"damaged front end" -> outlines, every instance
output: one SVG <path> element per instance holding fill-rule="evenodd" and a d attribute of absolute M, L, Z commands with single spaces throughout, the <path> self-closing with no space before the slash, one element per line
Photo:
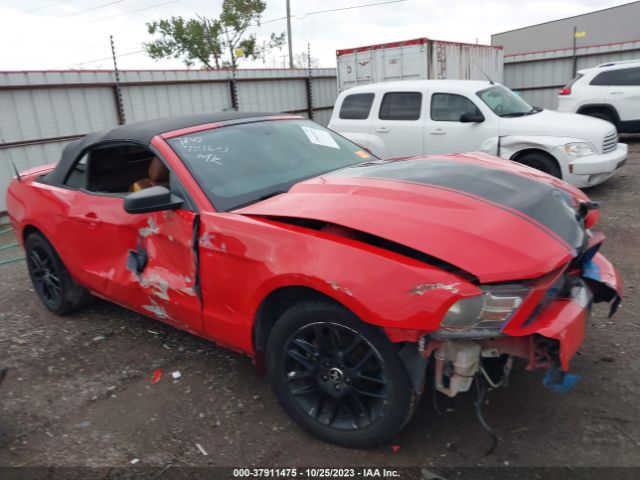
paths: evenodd
<path fill-rule="evenodd" d="M 540 368 L 548 369 L 543 384 L 554 391 L 567 392 L 577 381 L 578 377 L 567 373 L 570 361 L 584 340 L 588 316 L 594 302 L 610 302 L 610 317 L 618 309 L 622 296 L 622 284 L 619 274 L 610 262 L 598 251 L 605 236 L 587 231 L 585 247 L 568 265 L 539 279 L 519 284 L 482 286 L 483 295 L 458 301 L 451 307 L 437 330 L 429 335 L 423 354 L 426 358 L 433 354 L 434 362 L 434 383 L 436 390 L 450 397 L 469 390 L 476 375 L 492 387 L 503 385 L 506 381 L 514 358 L 524 359 L 529 370 Z"/>

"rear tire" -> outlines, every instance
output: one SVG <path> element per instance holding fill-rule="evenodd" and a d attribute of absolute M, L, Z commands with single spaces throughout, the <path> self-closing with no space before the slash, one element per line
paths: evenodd
<path fill-rule="evenodd" d="M 537 152 L 533 152 L 524 155 L 516 160 L 519 163 L 541 171 L 557 178 L 562 178 L 562 173 L 555 159 L 542 153 Z"/>
<path fill-rule="evenodd" d="M 60 315 L 68 313 L 81 308 L 91 303 L 93 297 L 89 292 L 74 281 L 55 250 L 45 237 L 39 233 L 32 233 L 27 238 L 25 243 L 27 264 L 31 280 L 37 294 L 46 307 L 52 312 Z"/>
<path fill-rule="evenodd" d="M 606 111 L 588 111 L 582 114 L 610 122 L 617 128 L 617 124 L 615 119 L 612 114 Z"/>
<path fill-rule="evenodd" d="M 288 309 L 276 323 L 268 339 L 266 354 L 268 378 L 277 398 L 287 413 L 306 431 L 326 441 L 345 446 L 362 448 L 371 447 L 391 440 L 411 418 L 416 404 L 416 396 L 396 349 L 378 329 L 362 322 L 344 307 L 326 301 L 315 301 L 297 304 Z"/>

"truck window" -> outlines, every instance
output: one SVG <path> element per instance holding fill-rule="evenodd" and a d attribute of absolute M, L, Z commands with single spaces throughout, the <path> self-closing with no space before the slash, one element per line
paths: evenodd
<path fill-rule="evenodd" d="M 379 112 L 379 119 L 384 120 L 419 120 L 422 101 L 422 94 L 419 92 L 389 92 L 384 95 Z"/>
<path fill-rule="evenodd" d="M 339 114 L 339 119 L 344 119 L 363 120 L 368 118 L 374 97 L 374 93 L 362 93 L 360 94 L 354 94 L 346 96 L 341 106 Z"/>
<path fill-rule="evenodd" d="M 477 112 L 478 110 L 475 104 L 465 97 L 461 95 L 444 93 L 436 93 L 432 95 L 431 102 L 431 119 L 437 121 L 452 121 L 459 122 L 462 114 L 469 112 Z"/>

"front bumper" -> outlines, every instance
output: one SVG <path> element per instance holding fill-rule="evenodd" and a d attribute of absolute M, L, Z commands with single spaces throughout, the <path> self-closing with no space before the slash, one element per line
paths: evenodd
<path fill-rule="evenodd" d="M 570 361 L 584 340 L 587 322 L 593 302 L 609 302 L 611 306 L 610 317 L 615 312 L 622 298 L 622 281 L 615 267 L 601 253 L 596 253 L 585 261 L 581 278 L 572 287 L 569 295 L 552 300 L 534 317 L 523 325 L 512 330 L 505 329 L 505 333 L 513 337 L 530 337 L 530 341 L 524 346 L 520 346 L 520 350 L 525 350 L 530 369 L 539 366 L 547 367 L 549 362 L 559 361 L 562 370 L 568 370 Z M 544 353 L 532 339 L 538 336 L 557 342 L 557 351 L 550 352 L 558 358 L 552 358 Z M 503 337 L 502 341 L 509 343 L 509 338 Z"/>
<path fill-rule="evenodd" d="M 526 300 L 511 320 L 503 329 L 501 335 L 490 338 L 458 338 L 440 339 L 432 337 L 428 343 L 420 346 L 419 351 L 426 360 L 433 354 L 435 363 L 434 378 L 436 390 L 451 397 L 469 390 L 475 375 L 481 373 L 492 386 L 500 386 L 508 375 L 511 363 L 510 357 L 517 357 L 527 360 L 527 369 L 546 368 L 545 385 L 554 390 L 563 393 L 569 390 L 579 378 L 565 373 L 569 368 L 569 364 L 584 340 L 589 314 L 593 302 L 606 301 L 612 303 L 611 314 L 615 312 L 622 295 L 622 284 L 619 274 L 608 260 L 596 251 L 600 244 L 596 243 L 575 260 L 581 262 L 578 268 L 572 263 L 562 270 L 553 272 L 540 279 L 534 284 Z M 502 359 L 504 355 L 508 356 L 503 365 L 502 380 L 491 379 L 484 367 L 488 359 Z"/>
<path fill-rule="evenodd" d="M 613 176 L 616 170 L 622 166 L 626 161 L 628 153 L 628 148 L 626 144 L 618 143 L 616 149 L 606 154 L 598 154 L 575 158 L 569 157 L 563 150 L 558 149 L 557 154 L 565 157 L 567 164 L 567 169 L 563 173 L 563 180 L 577 187 L 582 188 L 594 186 L 603 182 Z"/>

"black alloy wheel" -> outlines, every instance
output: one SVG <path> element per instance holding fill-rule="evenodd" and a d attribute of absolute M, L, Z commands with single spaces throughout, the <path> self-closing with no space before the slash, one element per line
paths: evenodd
<path fill-rule="evenodd" d="M 296 305 L 283 314 L 271 333 L 267 348 L 267 368 L 272 386 L 283 407 L 300 425 L 312 434 L 331 442 L 354 447 L 369 447 L 390 440 L 411 417 L 416 399 L 405 369 L 398 356 L 396 347 L 376 328 L 362 322 L 341 306 L 328 302 L 310 302 Z"/>
<path fill-rule="evenodd" d="M 329 427 L 344 430 L 354 430 L 368 426 L 380 418 L 387 407 L 388 389 L 389 382 L 382 358 L 372 345 L 356 332 L 338 324 L 332 323 L 313 323 L 296 331 L 286 347 L 287 358 L 282 374 L 288 385 L 289 392 L 298 406 L 319 422 Z"/>
<path fill-rule="evenodd" d="M 60 304 L 61 300 L 61 274 L 46 251 L 41 246 L 35 246 L 30 250 L 28 258 L 29 270 L 31 274 L 35 290 L 46 305 L 54 307 Z"/>
<path fill-rule="evenodd" d="M 93 298 L 89 291 L 77 284 L 70 275 L 56 251 L 43 235 L 39 233 L 30 233 L 25 242 L 26 258 L 29 274 L 35 290 L 39 298 L 50 311 L 57 314 L 64 314 L 83 307 L 89 304 Z"/>

